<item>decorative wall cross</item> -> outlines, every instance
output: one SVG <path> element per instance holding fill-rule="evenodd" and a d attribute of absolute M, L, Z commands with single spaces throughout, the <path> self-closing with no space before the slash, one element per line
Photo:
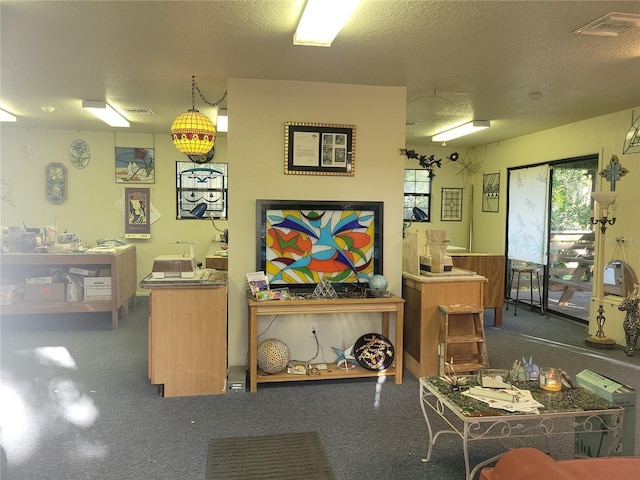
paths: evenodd
<path fill-rule="evenodd" d="M 610 190 L 615 191 L 616 182 L 620 180 L 622 176 L 626 175 L 628 172 L 628 170 L 620 165 L 617 155 L 613 155 L 611 159 L 609 164 L 599 174 L 607 179 L 606 180 L 610 182 Z"/>

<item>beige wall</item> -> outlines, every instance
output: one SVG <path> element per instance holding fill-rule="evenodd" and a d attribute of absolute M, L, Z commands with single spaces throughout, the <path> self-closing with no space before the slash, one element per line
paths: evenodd
<path fill-rule="evenodd" d="M 404 143 L 406 90 L 402 88 L 343 85 L 309 82 L 254 80 L 232 78 L 228 80 L 230 130 L 228 138 L 229 174 L 229 227 L 231 239 L 229 301 L 229 365 L 245 365 L 247 329 L 247 311 L 245 297 L 245 273 L 256 270 L 256 234 L 255 199 L 358 200 L 383 201 L 385 205 L 383 249 L 384 273 L 389 282 L 389 290 L 401 295 L 401 249 L 403 162 L 398 154 Z M 356 125 L 355 175 L 351 177 L 326 176 L 284 175 L 283 124 L 288 121 Z M 319 338 L 324 354 L 319 360 L 332 361 L 336 358 L 330 346 L 351 345 L 358 337 L 379 325 L 379 319 L 372 320 L 366 316 L 349 317 L 337 315 L 330 319 L 322 317 L 318 319 L 280 316 L 260 340 L 273 337 L 282 339 L 290 348 L 293 358 L 307 360 L 315 354 L 315 343 L 308 335 L 308 323 L 313 320 L 319 323 Z M 257 330 L 261 333 L 268 325 L 266 320 Z"/>
<path fill-rule="evenodd" d="M 215 161 L 229 163 L 229 222 L 217 222 L 220 227 L 228 226 L 230 234 L 229 283 L 229 365 L 244 365 L 247 349 L 245 274 L 255 270 L 256 242 L 255 200 L 259 198 L 326 200 L 372 200 L 384 202 L 384 273 L 394 294 L 401 294 L 401 250 L 403 162 L 398 153 L 404 142 L 406 92 L 404 88 L 376 87 L 316 83 L 228 79 L 229 135 L 217 139 Z M 124 197 L 124 185 L 114 183 L 114 146 L 155 147 L 156 183 L 148 185 L 152 202 L 162 216 L 151 228 L 152 240 L 136 240 L 138 256 L 138 275 L 140 279 L 150 272 L 155 257 L 162 254 L 186 252 L 187 247 L 173 244 L 177 241 L 196 241 L 197 261 L 203 261 L 215 232 L 208 221 L 179 221 L 175 219 L 175 162 L 187 159 L 173 147 L 169 133 L 150 135 L 54 130 L 27 130 L 16 125 L 2 126 L 1 164 L 2 192 L 16 204 L 3 201 L 0 207 L 1 225 L 27 225 L 37 227 L 54 224 L 62 231 L 74 232 L 82 240 L 94 244 L 98 238 L 124 236 L 124 217 L 114 204 Z M 284 124 L 291 121 L 356 125 L 355 177 L 284 175 Z M 330 346 L 350 345 L 360 335 L 372 329 L 379 330 L 379 320 L 360 316 L 354 319 L 338 316 L 334 319 L 320 318 L 319 335 L 326 362 L 336 359 Z M 272 325 L 267 335 L 282 339 L 288 344 L 296 358 L 306 359 L 315 353 L 315 343 L 308 336 L 308 319 L 282 317 Z M 49 162 L 62 162 L 68 169 L 68 197 L 61 205 L 52 205 L 45 198 L 44 169 Z M 91 152 L 91 160 L 84 169 L 73 168 L 68 159 L 69 147 L 76 138 L 86 140 Z M 22 148 L 31 145 L 32 159 Z"/>
<path fill-rule="evenodd" d="M 467 249 L 471 249 L 470 226 L 470 213 L 474 199 L 473 192 L 475 187 L 472 183 L 472 178 L 466 174 L 465 165 L 474 159 L 475 152 L 469 148 L 457 149 L 451 146 L 443 147 L 439 145 L 429 146 L 414 146 L 408 143 L 406 149 L 413 150 L 418 154 L 429 157 L 434 154 L 434 159 L 442 159 L 441 168 L 434 168 L 435 176 L 432 181 L 431 204 L 431 222 L 413 223 L 407 227 L 407 231 L 432 230 L 446 230 L 450 241 L 450 245 Z M 441 221 L 441 194 L 443 188 L 463 188 L 463 200 L 462 221 Z M 417 159 L 407 159 L 405 155 L 401 155 L 406 169 L 422 169 Z M 458 162 L 452 162 L 446 158 L 456 151 L 460 157 Z M 489 253 L 497 253 L 494 249 Z"/>
<path fill-rule="evenodd" d="M 125 186 L 149 187 L 152 203 L 162 217 L 151 226 L 151 240 L 131 240 L 137 247 L 137 267 L 139 280 L 151 271 L 154 257 L 163 254 L 180 254 L 189 252 L 187 246 L 174 244 L 178 241 L 196 241 L 195 250 L 198 261 L 203 261 L 215 232 L 209 221 L 176 221 L 175 190 L 175 162 L 189 160 L 173 146 L 169 133 L 156 135 L 80 131 L 24 129 L 16 125 L 3 126 L 1 155 L 2 196 L 10 198 L 16 206 L 3 199 L 0 206 L 0 221 L 3 226 L 20 225 L 24 222 L 29 226 L 41 228 L 46 225 L 56 225 L 61 232 L 75 233 L 79 239 L 93 246 L 99 238 L 124 237 L 124 215 L 115 204 L 124 199 L 125 184 L 115 184 L 114 161 L 115 147 L 146 147 L 155 149 L 156 179 L 155 184 Z M 45 167 L 52 162 L 59 162 L 66 166 L 68 178 L 67 200 L 57 206 L 48 202 L 45 195 Z M 75 139 L 83 139 L 89 146 L 91 158 L 86 167 L 79 169 L 69 163 L 69 147 Z M 222 136 L 216 140 L 216 161 L 226 162 L 226 139 Z M 33 153 L 31 158 L 23 149 L 29 145 Z M 220 222 L 220 228 L 226 223 Z"/>
<path fill-rule="evenodd" d="M 583 121 L 541 132 L 474 149 L 482 168 L 473 180 L 475 186 L 473 217 L 474 229 L 473 240 L 474 250 L 504 252 L 505 248 L 506 223 L 505 216 L 507 200 L 507 167 L 541 163 L 592 154 L 600 154 L 600 171 L 606 166 L 613 155 L 617 155 L 621 164 L 630 171 L 615 186 L 619 192 L 616 224 L 608 228 L 605 240 L 604 263 L 614 259 L 626 260 L 640 280 L 640 171 L 640 154 L 622 154 L 624 140 L 631 123 L 632 111 L 628 110 Z M 482 173 L 501 172 L 500 214 L 481 212 Z M 624 331 L 621 325 L 625 314 L 617 309 L 620 297 L 606 296 L 604 300 L 606 322 L 604 330 L 606 335 L 620 343 L 624 343 Z M 615 237 L 625 237 L 625 252 L 615 251 Z M 592 304 L 589 331 L 592 335 L 597 330 L 594 309 Z M 610 184 L 602 177 L 598 177 L 596 189 L 609 190 Z M 596 271 L 595 282 L 599 281 L 602 272 Z M 596 242 L 600 241 L 600 235 L 597 229 Z M 592 300 L 597 305 L 599 299 L 594 296 Z"/>
<path fill-rule="evenodd" d="M 244 299 L 245 273 L 256 268 L 255 200 L 259 198 L 290 199 L 340 199 L 385 201 L 384 272 L 394 293 L 401 293 L 402 169 L 417 167 L 417 161 L 407 159 L 398 151 L 405 146 L 404 134 L 406 89 L 302 82 L 233 79 L 228 80 L 230 133 L 217 139 L 215 161 L 228 162 L 230 196 L 228 225 L 231 239 L 229 270 L 229 364 L 245 364 L 247 311 Z M 125 220 L 115 204 L 124 197 L 124 185 L 114 183 L 114 146 L 155 147 L 156 183 L 149 185 L 152 202 L 162 216 L 152 227 L 152 240 L 137 240 L 139 279 L 148 274 L 157 255 L 183 252 L 186 247 L 173 244 L 177 241 L 195 241 L 198 260 L 203 261 L 215 232 L 209 222 L 175 220 L 175 161 L 186 159 L 173 146 L 168 133 L 152 135 L 82 131 L 24 129 L 17 125 L 1 125 L 1 151 L 2 201 L 0 205 L 0 224 L 41 226 L 54 224 L 91 243 L 103 237 L 123 237 Z M 473 209 L 473 251 L 504 253 L 507 167 L 600 153 L 607 164 L 613 153 L 630 172 L 619 182 L 618 223 L 609 229 L 604 258 L 609 259 L 613 252 L 612 237 L 625 236 L 627 263 L 640 275 L 640 154 L 622 155 L 623 140 L 630 125 L 632 111 L 625 111 L 466 151 L 452 147 L 413 147 L 418 152 L 444 159 L 434 181 L 433 222 L 411 228 L 447 228 L 453 245 L 469 247 L 469 209 Z M 356 161 L 354 177 L 284 175 L 283 125 L 285 121 L 356 124 Z M 278 318 L 263 337 L 280 337 L 291 347 L 294 357 L 305 359 L 315 353 L 315 344 L 308 336 L 308 321 L 320 322 L 321 359 L 332 361 L 335 357 L 330 347 L 348 345 L 368 329 L 377 329 L 377 319 L 336 317 L 330 318 Z M 52 205 L 45 199 L 44 170 L 49 162 L 61 162 L 68 168 L 68 199 L 60 205 Z M 440 189 L 444 187 L 464 187 L 465 208 L 462 222 L 439 222 Z M 481 212 L 482 173 L 501 172 L 500 213 Z M 607 335 L 619 341 L 623 338 L 621 313 L 614 298 L 606 297 Z M 69 145 L 78 138 L 87 141 L 92 157 L 85 169 L 76 169 L 68 161 Z M 446 161 L 446 156 L 453 151 L 479 164 L 479 171 L 468 180 L 459 171 L 460 166 Z M 590 330 L 595 331 L 593 312 Z"/>

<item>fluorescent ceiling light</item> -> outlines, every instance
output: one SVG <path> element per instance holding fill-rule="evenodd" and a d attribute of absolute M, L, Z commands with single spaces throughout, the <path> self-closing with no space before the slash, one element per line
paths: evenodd
<path fill-rule="evenodd" d="M 573 34 L 580 35 L 603 36 L 617 36 L 632 27 L 640 27 L 640 14 L 612 12 L 574 31 Z"/>
<path fill-rule="evenodd" d="M 217 113 L 217 121 L 216 128 L 218 132 L 228 132 L 228 118 L 227 109 L 219 109 Z"/>
<path fill-rule="evenodd" d="M 359 0 L 307 0 L 306 6 L 293 38 L 294 45 L 301 45 L 329 47 L 357 6 Z"/>
<path fill-rule="evenodd" d="M 467 135 L 486 128 L 490 127 L 490 122 L 482 120 L 477 120 L 467 123 L 446 131 L 437 134 L 432 137 L 432 141 L 437 142 L 443 141 L 447 141 Z"/>
<path fill-rule="evenodd" d="M 17 117 L 6 111 L 2 109 L 0 109 L 0 122 L 17 122 Z"/>
<path fill-rule="evenodd" d="M 112 127 L 130 127 L 130 122 L 112 107 L 103 101 L 98 101 L 86 100 L 82 102 L 82 107 Z"/>

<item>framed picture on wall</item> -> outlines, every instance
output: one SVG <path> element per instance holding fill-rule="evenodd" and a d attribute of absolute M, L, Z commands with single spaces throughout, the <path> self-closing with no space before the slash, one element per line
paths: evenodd
<path fill-rule="evenodd" d="M 155 172 L 154 149 L 150 148 L 115 147 L 115 171 L 116 183 L 126 183 L 149 184 L 155 183 Z"/>
<path fill-rule="evenodd" d="M 150 188 L 125 188 L 125 238 L 150 238 L 150 227 L 151 223 L 150 218 Z"/>
<path fill-rule="evenodd" d="M 285 157 L 284 162 L 285 174 L 316 175 L 334 175 L 353 176 L 355 169 L 355 125 L 337 125 L 313 123 L 285 122 Z"/>

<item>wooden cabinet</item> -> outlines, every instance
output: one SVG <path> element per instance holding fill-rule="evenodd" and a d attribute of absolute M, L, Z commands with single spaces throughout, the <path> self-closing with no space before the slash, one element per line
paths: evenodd
<path fill-rule="evenodd" d="M 485 253 L 452 253 L 451 257 L 454 266 L 463 269 L 475 272 L 487 279 L 487 284 L 485 285 L 483 298 L 484 304 L 484 308 L 494 309 L 495 313 L 495 317 L 494 326 L 501 326 L 505 294 L 505 279 L 506 273 L 505 256 Z"/>
<path fill-rule="evenodd" d="M 402 384 L 403 364 L 403 326 L 404 300 L 396 296 L 385 298 L 354 298 L 298 300 L 258 301 L 248 298 L 249 330 L 248 353 L 248 367 L 250 379 L 250 392 L 257 392 L 257 383 L 268 382 L 278 382 L 337 379 L 382 376 L 394 376 L 397 384 Z M 268 375 L 259 375 L 257 365 L 257 357 L 258 317 L 292 314 L 318 314 L 361 313 L 359 312 L 381 313 L 381 334 L 389 339 L 389 321 L 390 313 L 395 313 L 396 329 L 396 336 L 394 344 L 395 358 L 394 365 L 382 371 L 367 370 L 358 366 L 354 366 L 347 371 L 337 368 L 332 368 L 327 371 L 322 371 L 316 376 L 281 373 Z"/>
<path fill-rule="evenodd" d="M 151 287 L 149 326 L 149 376 L 151 383 L 163 385 L 163 396 L 168 397 L 219 394 L 226 394 L 227 363 L 227 284 L 184 286 L 180 285 L 164 285 Z"/>
<path fill-rule="evenodd" d="M 129 301 L 135 296 L 137 288 L 137 276 L 136 249 L 133 244 L 121 247 L 115 247 L 110 251 L 103 253 L 38 254 L 9 253 L 0 255 L 0 266 L 3 278 L 11 277 L 24 279 L 33 268 L 46 267 L 67 269 L 72 266 L 81 268 L 96 267 L 103 269 L 110 269 L 111 283 L 111 297 L 86 298 L 77 302 L 39 303 L 30 303 L 20 302 L 13 304 L 1 306 L 2 314 L 39 314 L 85 312 L 112 312 L 112 329 L 117 329 L 120 310 L 123 318 L 127 318 Z"/>
<path fill-rule="evenodd" d="M 439 374 L 439 359 L 438 352 L 439 330 L 441 318 L 438 309 L 438 305 L 473 304 L 483 308 L 483 292 L 487 279 L 478 275 L 457 275 L 419 276 L 403 273 L 402 295 L 405 300 L 404 341 L 404 363 L 407 369 L 416 377 L 435 376 Z"/>

